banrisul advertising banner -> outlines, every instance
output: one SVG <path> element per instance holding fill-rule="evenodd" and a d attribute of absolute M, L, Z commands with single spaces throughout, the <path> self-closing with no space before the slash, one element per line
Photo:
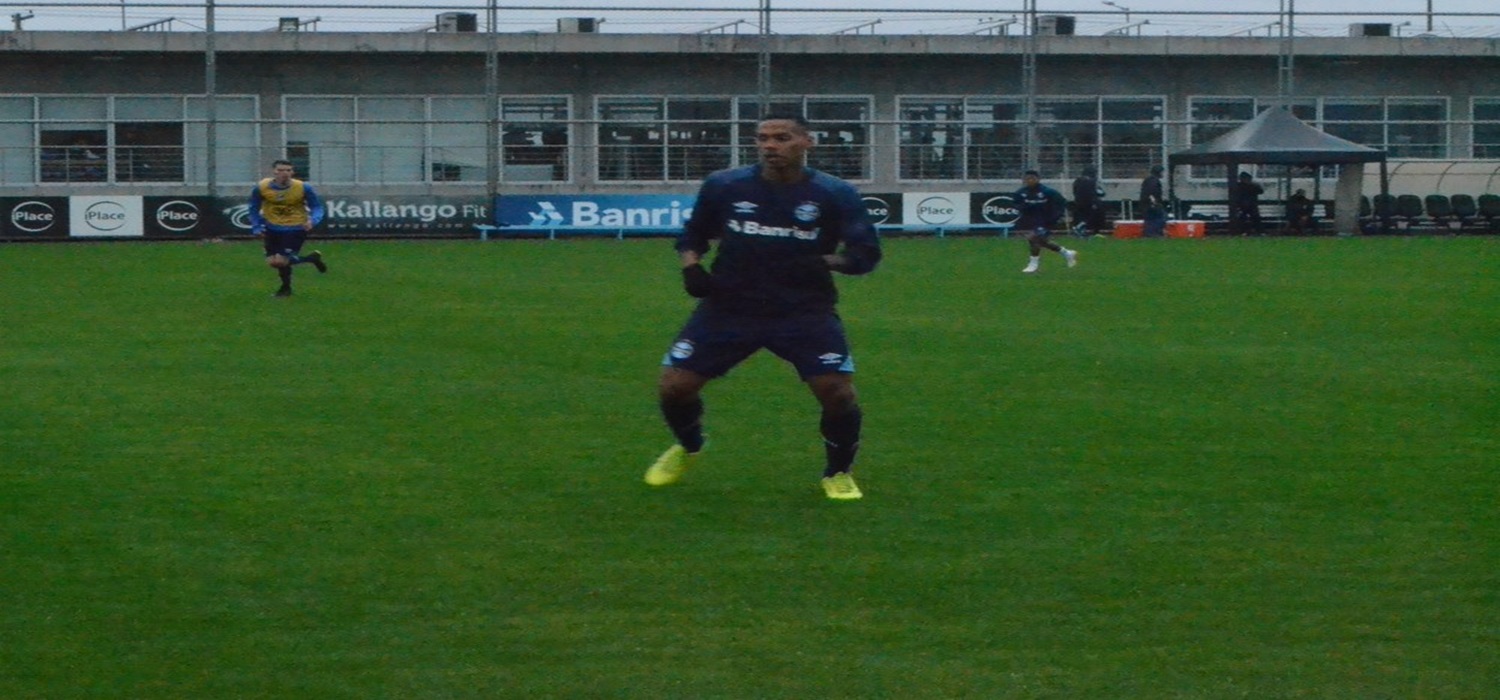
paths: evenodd
<path fill-rule="evenodd" d="M 615 235 L 676 235 L 690 215 L 695 195 L 601 195 L 542 195 L 538 196 L 504 195 L 497 198 L 495 224 L 500 227 L 503 236 L 506 227 L 561 227 L 571 233 Z"/>
<path fill-rule="evenodd" d="M 69 206 L 67 197 L 0 197 L 0 213 L 4 214 L 0 222 L 0 230 L 6 239 L 61 238 L 68 236 L 69 226 Z"/>
<path fill-rule="evenodd" d="M 902 197 L 901 193 L 863 193 L 862 199 L 871 223 L 877 226 L 884 225 L 899 225 L 903 222 Z"/>
<path fill-rule="evenodd" d="M 972 195 L 971 203 L 974 214 L 973 223 L 990 225 L 1013 226 L 1019 220 L 1020 211 L 1012 193 L 976 193 Z"/>
<path fill-rule="evenodd" d="M 327 235 L 456 236 L 475 236 L 477 225 L 490 223 L 490 210 L 486 196 L 463 197 L 415 195 L 358 197 L 320 192 L 324 197 L 327 215 L 325 224 Z"/>

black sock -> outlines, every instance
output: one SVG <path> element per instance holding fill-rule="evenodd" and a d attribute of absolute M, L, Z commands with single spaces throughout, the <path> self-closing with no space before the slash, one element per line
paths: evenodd
<path fill-rule="evenodd" d="M 824 476 L 831 476 L 838 473 L 850 471 L 858 451 L 862 422 L 862 410 L 857 406 L 838 415 L 830 415 L 825 411 L 821 420 L 820 427 L 825 443 L 825 450 L 827 459 Z"/>
<path fill-rule="evenodd" d="M 661 412 L 669 428 L 679 442 L 689 453 L 701 451 L 704 443 L 701 420 L 704 410 L 704 404 L 701 398 L 695 398 L 689 402 L 681 403 L 670 402 L 664 399 L 660 403 Z"/>
<path fill-rule="evenodd" d="M 281 282 L 282 288 L 287 289 L 291 288 L 292 271 L 289 266 L 278 268 L 278 272 Z"/>

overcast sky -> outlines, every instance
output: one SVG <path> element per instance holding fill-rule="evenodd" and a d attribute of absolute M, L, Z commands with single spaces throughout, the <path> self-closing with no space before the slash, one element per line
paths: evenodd
<path fill-rule="evenodd" d="M 1100 34 L 1142 21 L 1131 31 L 1157 35 L 1270 35 L 1268 26 L 1288 4 L 1296 11 L 1295 25 L 1298 35 L 1345 35 L 1351 22 L 1392 23 L 1402 36 L 1427 32 L 1430 10 L 1432 32 L 1444 36 L 1500 38 L 1500 0 L 1111 0 L 1037 0 L 1038 13 L 1074 15 L 1078 34 Z M 1024 12 L 1026 0 L 772 0 L 772 29 L 778 33 L 964 34 L 984 31 Z M 500 0 L 499 31 L 555 31 L 558 17 L 601 17 L 603 32 L 754 32 L 760 0 L 633 0 L 628 2 L 549 0 Z M 295 16 L 316 31 L 412 31 L 432 24 L 437 13 L 448 11 L 475 12 L 483 23 L 485 1 L 361 0 L 265 0 L 216 0 L 216 26 L 226 32 L 274 29 L 280 16 Z M 148 0 L 140 3 L 87 0 L 76 6 L 41 6 L 19 11 L 35 14 L 22 22 L 25 30 L 120 30 L 157 22 L 156 30 L 193 31 L 205 25 L 202 0 Z M 1240 14 L 1207 14 L 1227 7 Z"/>

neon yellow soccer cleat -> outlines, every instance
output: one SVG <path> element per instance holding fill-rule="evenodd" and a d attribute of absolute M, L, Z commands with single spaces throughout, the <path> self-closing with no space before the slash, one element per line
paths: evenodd
<path fill-rule="evenodd" d="M 829 499 L 842 500 L 853 500 L 862 498 L 862 493 L 849 472 L 841 472 L 832 476 L 823 478 L 822 485 L 826 495 Z"/>
<path fill-rule="evenodd" d="M 644 477 L 645 483 L 652 486 L 662 486 L 672 484 L 678 481 L 682 475 L 697 459 L 699 453 L 689 453 L 679 444 L 674 444 L 663 453 L 647 470 Z"/>

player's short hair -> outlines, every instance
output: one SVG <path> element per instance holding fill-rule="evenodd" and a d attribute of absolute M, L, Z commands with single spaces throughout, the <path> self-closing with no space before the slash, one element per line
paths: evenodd
<path fill-rule="evenodd" d="M 810 131 L 810 125 L 802 115 L 789 112 L 772 112 L 761 118 L 758 122 L 777 121 L 790 121 L 797 125 L 799 129 L 805 132 Z"/>
<path fill-rule="evenodd" d="M 295 167 L 293 163 L 286 159 L 278 159 L 273 161 L 272 165 L 273 169 L 278 166 L 285 165 Z"/>
<path fill-rule="evenodd" d="M 1040 178 L 1040 174 L 1038 170 L 1034 169 L 1029 169 L 1023 172 L 1023 177 L 1030 176 L 1034 176 Z"/>

